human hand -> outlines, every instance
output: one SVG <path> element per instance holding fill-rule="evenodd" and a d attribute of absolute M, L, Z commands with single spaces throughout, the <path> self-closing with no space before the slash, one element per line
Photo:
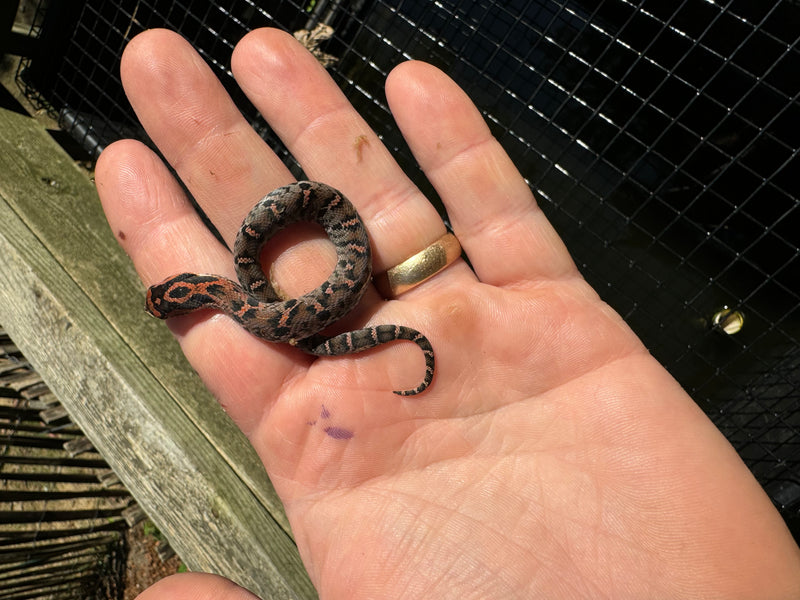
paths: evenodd
<path fill-rule="evenodd" d="M 536 205 L 528 187 L 462 91 L 437 69 L 417 61 L 399 65 L 386 80 L 386 96 L 401 132 L 446 206 L 454 230 L 475 270 L 461 260 L 389 303 L 371 288 L 344 326 L 391 323 L 411 326 L 430 338 L 438 364 L 432 386 L 420 396 L 400 398 L 390 391 L 416 386 L 424 365 L 415 345 L 398 343 L 363 354 L 317 359 L 290 347 L 262 342 L 222 315 L 206 312 L 176 317 L 168 323 L 199 375 L 255 446 L 283 502 L 304 562 L 322 598 L 550 598 L 787 597 L 800 595 L 800 553 L 774 508 L 728 443 L 623 322 L 581 278 L 559 238 Z M 356 206 L 370 231 L 375 273 L 386 271 L 444 234 L 442 221 L 311 55 L 285 33 L 260 29 L 243 38 L 233 54 L 232 67 L 237 81 L 309 175 L 342 190 Z M 145 128 L 230 246 L 245 213 L 267 192 L 292 180 L 288 170 L 247 124 L 202 59 L 177 34 L 154 30 L 138 36 L 126 50 L 121 69 L 128 96 Z M 110 223 L 147 286 L 182 271 L 234 276 L 231 254 L 208 232 L 158 157 L 137 141 L 110 145 L 97 164 L 96 181 Z M 266 250 L 275 263 L 275 277 L 290 296 L 313 289 L 333 267 L 328 243 L 299 227 L 282 233 Z M 201 588 L 205 597 L 245 598 L 247 593 L 209 576 L 190 574 L 165 580 L 141 597 L 189 597 Z M 328 435 L 319 420 L 353 433 L 347 440 Z"/>

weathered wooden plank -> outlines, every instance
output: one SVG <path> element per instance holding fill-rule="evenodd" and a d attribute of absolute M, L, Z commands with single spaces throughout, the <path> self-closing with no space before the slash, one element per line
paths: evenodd
<path fill-rule="evenodd" d="M 292 541 L 282 509 L 253 450 L 195 376 L 165 328 L 145 315 L 142 306 L 143 290 L 127 258 L 118 247 L 105 222 L 94 188 L 86 177 L 36 123 L 27 117 L 0 110 L 0 269 L 0 321 L 99 450 L 191 568 L 224 574 L 266 598 L 316 597 Z"/>
<path fill-rule="evenodd" d="M 265 476 L 263 467 L 246 439 L 213 400 L 191 369 L 162 323 L 143 317 L 144 291 L 130 261 L 113 238 L 101 209 L 96 192 L 86 176 L 52 140 L 45 130 L 28 118 L 9 111 L 0 112 L 0 194 L 70 276 L 86 293 L 134 351 L 175 398 L 199 428 L 218 446 L 220 453 L 229 458 L 234 467 L 287 531 L 289 527 L 277 496 Z"/>

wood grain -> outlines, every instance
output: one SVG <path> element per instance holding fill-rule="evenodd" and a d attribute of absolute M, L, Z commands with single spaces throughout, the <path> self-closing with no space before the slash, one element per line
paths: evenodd
<path fill-rule="evenodd" d="M 225 575 L 264 598 L 313 598 L 317 596 L 301 563 L 282 508 L 252 447 L 212 398 L 186 362 L 166 328 L 143 313 L 143 289 L 128 259 L 117 245 L 105 221 L 94 186 L 41 127 L 30 118 L 0 109 L 0 262 L 0 321 L 70 413 L 192 570 L 209 571 Z"/>

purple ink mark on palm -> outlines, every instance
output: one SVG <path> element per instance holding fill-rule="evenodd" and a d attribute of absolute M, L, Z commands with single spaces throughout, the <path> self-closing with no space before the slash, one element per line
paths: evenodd
<path fill-rule="evenodd" d="M 353 437 L 353 432 L 347 429 L 333 426 L 324 428 L 324 432 L 332 438 L 340 440 L 349 439 Z"/>
<path fill-rule="evenodd" d="M 330 418 L 331 414 L 329 410 L 323 405 L 322 405 L 320 414 L 320 418 L 325 419 L 326 419 Z"/>

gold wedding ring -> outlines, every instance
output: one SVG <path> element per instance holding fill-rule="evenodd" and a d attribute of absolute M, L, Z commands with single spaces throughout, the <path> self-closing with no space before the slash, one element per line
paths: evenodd
<path fill-rule="evenodd" d="M 388 298 L 397 296 L 407 291 L 429 279 L 455 261 L 461 254 L 461 247 L 456 237 L 451 233 L 447 233 L 429 246 L 396 266 L 375 277 L 376 286 L 383 296 Z"/>

